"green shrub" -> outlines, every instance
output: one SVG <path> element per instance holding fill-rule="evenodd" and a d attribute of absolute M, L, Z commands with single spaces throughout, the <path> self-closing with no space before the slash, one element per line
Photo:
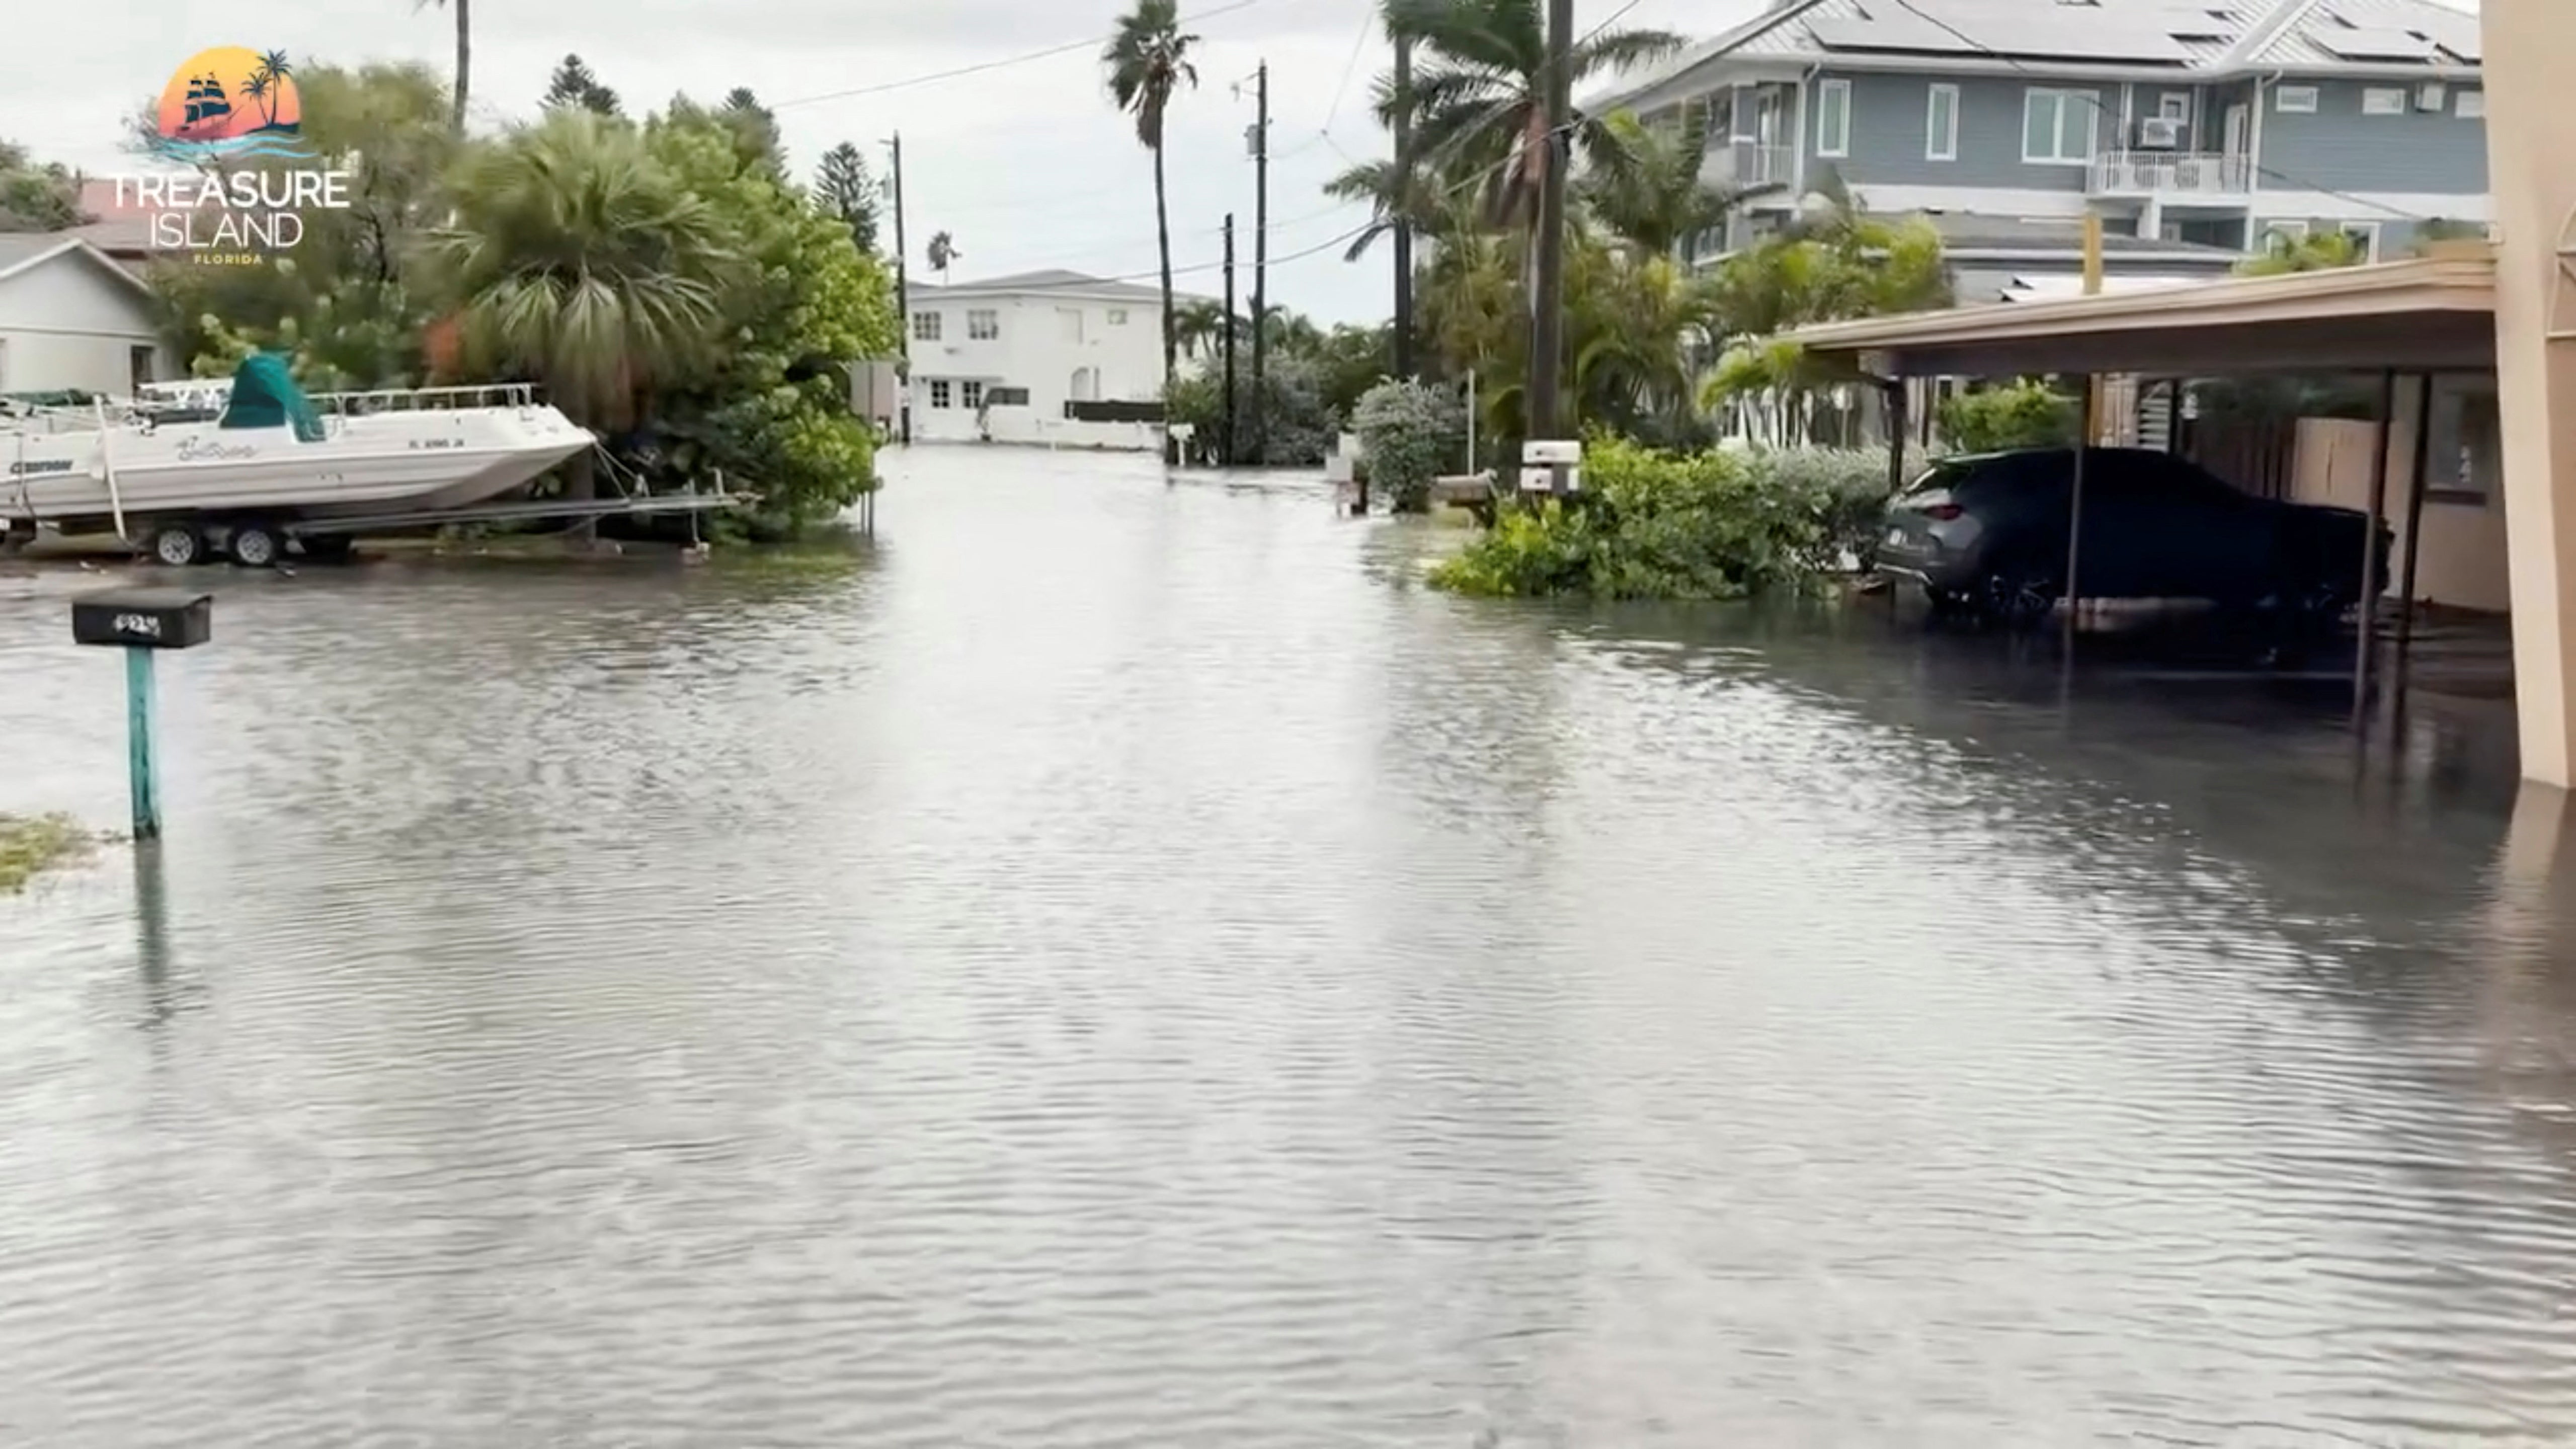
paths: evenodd
<path fill-rule="evenodd" d="M 2071 446 L 2080 429 L 2079 402 L 2036 380 L 2023 380 L 2002 386 L 1956 394 L 1942 401 L 1936 413 L 1940 431 L 1953 449 L 1966 454 Z"/>
<path fill-rule="evenodd" d="M 1382 381 L 1362 396 L 1353 411 L 1352 426 L 1364 449 L 1370 489 L 1397 512 L 1427 512 L 1432 484 L 1445 464 L 1455 462 L 1464 451 L 1464 406 L 1445 388 L 1412 381 Z"/>
<path fill-rule="evenodd" d="M 1865 556 L 1883 527 L 1885 507 L 1891 495 L 1888 454 L 1878 449 L 1800 448 L 1753 455 L 1747 461 L 1775 492 L 1807 501 L 1820 512 L 1828 549 L 1838 556 L 1844 552 Z M 1909 481 L 1923 470 L 1921 455 L 1910 451 L 1900 474 Z"/>
<path fill-rule="evenodd" d="M 1279 357 L 1267 359 L 1261 392 L 1265 402 L 1264 463 L 1271 466 L 1311 467 L 1322 464 L 1337 440 L 1338 424 L 1327 403 L 1322 378 L 1314 364 L 1303 358 Z M 1221 373 L 1210 367 L 1175 377 L 1166 396 L 1168 417 L 1174 424 L 1187 423 L 1195 429 L 1188 453 L 1192 462 L 1212 464 L 1219 460 L 1223 444 L 1224 406 Z M 1237 461 L 1248 466 L 1254 463 L 1251 412 L 1253 393 L 1248 363 L 1238 369 L 1235 392 Z"/>
<path fill-rule="evenodd" d="M 1433 571 L 1434 584 L 1463 593 L 1493 596 L 1581 595 L 1606 599 L 1728 600 L 1809 585 L 1837 568 L 1863 517 L 1873 524 L 1886 496 L 1886 457 L 1862 451 L 1800 450 L 1767 455 L 1717 451 L 1674 455 L 1613 438 L 1586 446 L 1586 495 L 1574 502 L 1506 512 L 1491 530 Z"/>

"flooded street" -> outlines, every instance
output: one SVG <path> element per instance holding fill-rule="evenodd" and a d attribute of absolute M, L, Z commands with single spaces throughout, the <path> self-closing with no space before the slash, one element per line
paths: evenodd
<path fill-rule="evenodd" d="M 923 449 L 903 460 L 859 561 L 215 572 L 216 643 L 162 663 L 168 836 L 0 902 L 0 1437 L 76 1449 L 176 1446 L 1049 1446 L 2383 1445 L 2576 1443 L 2576 905 L 2506 863 L 2514 793 L 2473 740 L 2356 786 L 2335 689 L 2093 673 L 2067 691 L 1995 639 L 1929 638 L 1867 604 L 1796 620 L 1714 610 L 1568 611 L 1457 601 L 1410 582 L 1421 530 L 1335 520 L 1315 485 L 1163 481 L 1150 462 Z M 112 654 L 71 646 L 64 598 L 97 578 L 0 575 L 0 807 L 123 820 L 122 675 Z"/>

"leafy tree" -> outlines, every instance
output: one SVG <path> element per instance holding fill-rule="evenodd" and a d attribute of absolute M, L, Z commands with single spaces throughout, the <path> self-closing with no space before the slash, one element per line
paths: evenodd
<path fill-rule="evenodd" d="M 761 166 L 783 181 L 787 175 L 784 143 L 773 112 L 759 102 L 753 91 L 746 87 L 735 87 L 727 93 L 720 114 L 737 137 L 738 144 L 748 161 Z"/>
<path fill-rule="evenodd" d="M 436 238 L 446 293 L 456 308 L 461 360 L 469 367 L 535 379 L 572 420 L 605 432 L 629 425 L 647 388 L 704 365 L 725 315 L 722 290 L 734 261 L 718 212 L 659 162 L 634 128 L 584 111 L 559 110 L 469 157 L 453 192 L 454 223 Z M 585 452 L 566 465 L 565 497 L 575 502 L 596 496 L 591 457 Z"/>
<path fill-rule="evenodd" d="M 844 140 L 824 155 L 816 176 L 815 195 L 818 206 L 847 225 L 855 245 L 862 253 L 875 254 L 880 221 L 881 191 L 862 153 L 852 144 Z"/>
<path fill-rule="evenodd" d="M 1417 155 L 1441 158 L 1440 171 L 1454 181 L 1474 174 L 1487 176 L 1488 215 L 1498 223 L 1536 220 L 1536 202 L 1551 154 L 1577 150 L 1597 166 L 1617 166 L 1624 160 L 1619 140 L 1600 117 L 1579 113 L 1567 124 L 1570 147 L 1550 146 L 1544 111 L 1547 52 L 1543 0 L 1385 0 L 1384 22 L 1389 34 L 1414 37 L 1429 57 L 1413 74 L 1409 94 Z M 1579 39 L 1571 58 L 1571 81 L 1577 89 L 1596 76 L 1673 53 L 1685 43 L 1681 35 L 1661 30 L 1600 28 Z M 1380 82 L 1378 115 L 1390 123 L 1397 100 L 1391 81 Z"/>
<path fill-rule="evenodd" d="M 1199 37 L 1179 30 L 1177 0 L 1137 0 L 1136 8 L 1124 16 L 1100 56 L 1116 106 L 1134 117 L 1137 140 L 1152 153 L 1160 262 L 1165 388 L 1170 389 L 1176 371 L 1178 342 L 1175 311 L 1165 171 L 1166 118 L 1172 99 L 1183 86 L 1196 87 L 1198 76 L 1189 54 Z"/>
<path fill-rule="evenodd" d="M 203 267 L 181 260 L 155 265 L 150 275 L 162 308 L 165 331 L 178 351 L 209 370 L 227 368 L 240 352 L 254 347 L 292 352 L 299 378 L 319 389 L 415 385 L 424 377 L 423 332 L 430 317 L 414 278 L 422 239 L 446 217 L 442 180 L 456 155 L 445 83 L 425 66 L 378 64 L 354 71 L 322 66 L 299 78 L 303 137 L 325 155 L 352 156 L 347 209 L 317 208 L 302 212 L 304 235 L 292 254 L 263 267 Z M 259 169 L 290 169 L 301 163 L 268 157 L 230 164 Z"/>
<path fill-rule="evenodd" d="M 567 54 L 554 73 L 542 103 L 549 108 L 574 107 L 612 116 L 620 114 L 620 99 L 615 91 L 601 83 L 577 54 Z"/>
<path fill-rule="evenodd" d="M 80 225 L 87 219 L 79 207 L 80 187 L 77 176 L 59 164 L 37 164 L 23 147 L 0 140 L 0 232 L 50 232 Z"/>
<path fill-rule="evenodd" d="M 650 404 L 656 433 L 630 449 L 651 477 L 680 481 L 717 471 L 763 496 L 752 530 L 764 537 L 786 536 L 831 519 L 874 486 L 874 432 L 849 409 L 849 370 L 864 359 L 890 355 L 898 345 L 895 294 L 885 266 L 856 246 L 848 225 L 739 152 L 736 132 L 719 120 L 676 121 L 663 116 L 649 128 L 651 151 L 691 194 L 704 199 L 724 226 L 727 249 L 740 259 L 721 300 L 727 345 L 653 387 Z"/>

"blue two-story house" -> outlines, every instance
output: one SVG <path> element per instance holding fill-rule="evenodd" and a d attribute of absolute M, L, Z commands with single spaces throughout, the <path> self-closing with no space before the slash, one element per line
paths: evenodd
<path fill-rule="evenodd" d="M 2094 211 L 2131 256 L 2161 247 L 2202 256 L 2258 250 L 2276 233 L 2347 231 L 2374 259 L 2403 256 L 2430 222 L 2481 227 L 2489 221 L 2478 17 L 2429 0 L 1826 0 L 1810 6 L 1775 0 L 1763 14 L 1585 101 L 1588 110 L 1631 109 L 1652 124 L 1704 111 L 1711 140 L 1702 173 L 1713 184 L 1750 193 L 1729 227 L 1692 244 L 1699 260 L 1723 254 L 1778 226 L 1831 169 L 1872 213 L 1929 213 L 1949 231 L 1991 230 L 1990 221 L 2046 232 Z"/>

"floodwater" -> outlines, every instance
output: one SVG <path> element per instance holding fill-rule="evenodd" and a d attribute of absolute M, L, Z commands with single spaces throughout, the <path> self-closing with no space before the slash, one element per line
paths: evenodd
<path fill-rule="evenodd" d="M 217 573 L 217 642 L 163 668 L 169 835 L 0 903 L 0 1441 L 29 1446 L 902 1446 L 2399 1445 L 2576 1443 L 2576 950 L 2555 826 L 2453 725 L 2419 715 L 2400 770 L 2354 775 L 2338 689 L 2101 667 L 2067 684 L 1993 639 L 1927 637 L 1862 605 L 1811 620 L 1694 609 L 1573 611 L 1454 601 L 1411 582 L 1422 530 L 1335 520 L 1315 485 L 1162 480 L 1138 462 L 926 449 L 900 463 L 875 548 L 850 565 L 383 567 L 259 578 Z M 56 572 L 0 578 L 0 806 L 121 819 L 120 669 L 68 643 L 62 597 L 94 579 Z"/>

